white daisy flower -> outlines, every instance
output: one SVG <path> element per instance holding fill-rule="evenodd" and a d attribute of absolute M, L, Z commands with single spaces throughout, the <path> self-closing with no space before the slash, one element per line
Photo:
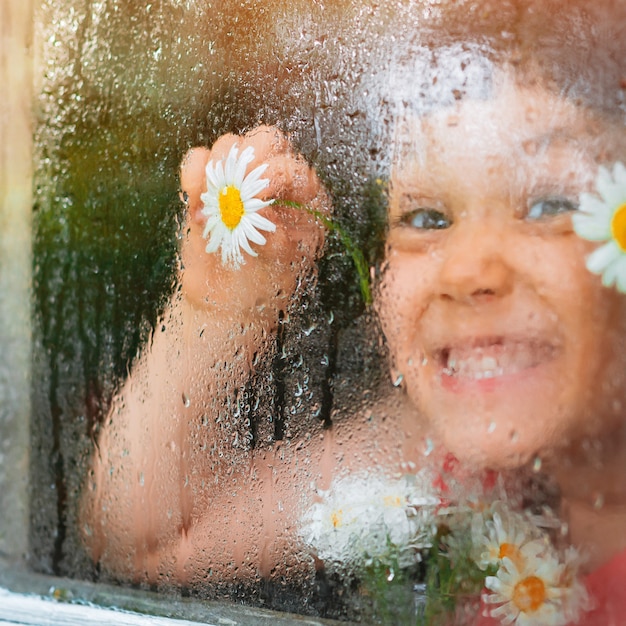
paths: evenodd
<path fill-rule="evenodd" d="M 579 552 L 573 546 L 569 546 L 565 552 L 563 560 L 563 567 L 561 575 L 561 583 L 563 591 L 562 601 L 564 610 L 569 619 L 572 623 L 576 622 L 581 614 L 594 608 L 586 586 L 582 581 L 579 575 L 580 569 L 585 560 Z"/>
<path fill-rule="evenodd" d="M 491 566 L 499 566 L 506 556 L 510 559 L 521 569 L 524 565 L 521 548 L 525 547 L 525 554 L 538 554 L 544 550 L 546 544 L 539 539 L 539 533 L 528 521 L 523 515 L 508 511 L 496 511 L 485 521 L 483 514 L 477 514 L 472 528 L 473 542 L 478 552 L 476 562 L 479 568 L 484 570 Z"/>
<path fill-rule="evenodd" d="M 581 194 L 579 211 L 573 215 L 573 224 L 575 232 L 584 239 L 596 242 L 607 242 L 592 253 L 587 259 L 586 265 L 591 272 L 602 276 L 602 283 L 608 287 L 615 285 L 619 292 L 626 293 L 626 167 L 620 162 L 615 162 L 612 172 L 601 166 L 596 180 L 597 195 L 586 193 Z"/>
<path fill-rule="evenodd" d="M 575 578 L 566 573 L 566 566 L 560 563 L 553 553 L 549 552 L 538 555 L 526 546 L 521 549 L 524 565 L 520 568 L 508 557 L 504 558 L 496 576 L 486 576 L 485 585 L 492 593 L 485 594 L 483 600 L 486 605 L 498 605 L 493 608 L 487 608 L 487 612 L 491 617 L 499 619 L 502 624 L 520 626 L 563 626 L 577 620 L 581 611 L 585 609 L 585 600 L 577 601 L 576 593 L 586 599 L 586 592 L 583 585 Z"/>
<path fill-rule="evenodd" d="M 347 477 L 335 481 L 329 490 L 319 494 L 322 500 L 309 508 L 303 516 L 300 532 L 303 541 L 313 549 L 319 558 L 329 564 L 346 565 L 349 569 L 364 566 L 373 559 L 384 559 L 390 556 L 396 557 L 401 568 L 417 563 L 419 549 L 429 546 L 435 530 L 433 521 L 435 508 L 440 504 L 440 499 L 434 495 L 423 476 L 407 476 L 398 480 L 391 480 L 381 475 L 361 475 Z"/>
<path fill-rule="evenodd" d="M 249 242 L 264 246 L 266 239 L 259 231 L 275 232 L 276 226 L 257 212 L 271 204 L 273 200 L 263 201 L 255 197 L 268 186 L 270 181 L 261 177 L 268 164 L 260 165 L 246 175 L 246 169 L 254 158 L 254 149 L 249 145 L 238 157 L 238 146 L 234 143 L 227 157 L 214 164 L 212 159 L 206 166 L 207 191 L 200 196 L 204 206 L 202 213 L 207 219 L 203 234 L 204 238 L 208 238 L 206 253 L 214 253 L 221 247 L 222 264 L 236 268 L 245 262 L 241 249 L 253 256 L 257 256 Z"/>

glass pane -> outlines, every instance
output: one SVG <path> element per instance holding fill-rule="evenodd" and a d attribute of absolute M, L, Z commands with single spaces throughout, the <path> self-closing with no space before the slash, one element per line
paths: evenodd
<path fill-rule="evenodd" d="M 621 615 L 626 485 L 623 412 L 626 261 L 624 90 L 623 10 L 612 3 L 492 2 L 363 2 L 221 3 L 46 0 L 40 12 L 41 89 L 37 147 L 35 306 L 36 339 L 31 524 L 32 564 L 41 571 L 238 601 L 325 617 L 394 624 L 605 624 Z"/>

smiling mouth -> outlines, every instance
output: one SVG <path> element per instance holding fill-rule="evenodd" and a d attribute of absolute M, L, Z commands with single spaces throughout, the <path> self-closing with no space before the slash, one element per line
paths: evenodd
<path fill-rule="evenodd" d="M 516 374 L 536 367 L 552 360 L 556 357 L 558 350 L 557 346 L 549 342 L 531 339 L 514 339 L 502 337 L 497 337 L 478 341 L 466 342 L 451 346 L 447 346 L 436 351 L 435 356 L 444 376 L 459 380 L 463 379 L 468 381 L 490 379 Z"/>

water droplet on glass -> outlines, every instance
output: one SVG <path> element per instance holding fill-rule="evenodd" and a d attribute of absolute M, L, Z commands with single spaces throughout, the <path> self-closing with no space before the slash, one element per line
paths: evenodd
<path fill-rule="evenodd" d="M 434 451 L 435 447 L 433 442 L 431 438 L 427 438 L 425 444 L 426 442 L 426 446 L 424 452 L 424 456 L 428 456 Z"/>
<path fill-rule="evenodd" d="M 533 140 L 529 140 L 524 142 L 523 142 L 522 146 L 524 151 L 527 155 L 532 156 L 536 155 L 538 151 L 538 145 L 537 141 Z"/>
<path fill-rule="evenodd" d="M 185 408 L 188 408 L 190 405 L 190 400 L 188 396 L 184 391 L 182 394 L 182 401 Z"/>
<path fill-rule="evenodd" d="M 492 433 L 496 430 L 496 427 L 497 425 L 495 421 L 491 421 L 489 425 L 488 424 L 487 432 L 491 434 Z"/>
<path fill-rule="evenodd" d="M 512 443 L 516 443 L 519 439 L 519 433 L 516 431 L 512 431 L 510 437 Z"/>
<path fill-rule="evenodd" d="M 402 384 L 403 380 L 404 377 L 402 373 L 395 373 L 394 380 L 393 378 L 393 383 L 394 387 L 398 387 Z"/>
<path fill-rule="evenodd" d="M 602 509 L 604 505 L 605 499 L 603 494 L 599 492 L 595 492 L 592 496 L 592 500 L 593 508 L 597 510 Z"/>
<path fill-rule="evenodd" d="M 539 457 L 535 457 L 534 461 L 533 462 L 533 471 L 538 473 L 541 469 L 542 465 L 542 461 Z"/>
<path fill-rule="evenodd" d="M 387 577 L 386 577 L 388 582 L 392 582 L 393 581 L 395 577 L 395 573 L 393 569 L 394 568 L 389 568 L 388 572 L 387 573 Z"/>

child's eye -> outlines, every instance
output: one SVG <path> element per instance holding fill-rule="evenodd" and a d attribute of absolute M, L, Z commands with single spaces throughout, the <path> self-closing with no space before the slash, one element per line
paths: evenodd
<path fill-rule="evenodd" d="M 436 230 L 449 228 L 452 224 L 452 220 L 441 211 L 431 208 L 418 208 L 402 216 L 401 221 L 402 224 L 413 228 L 427 230 Z"/>
<path fill-rule="evenodd" d="M 525 218 L 528 220 L 538 220 L 569 212 L 578 210 L 578 204 L 564 197 L 549 197 L 534 201 L 531 205 L 529 202 L 529 208 Z"/>

